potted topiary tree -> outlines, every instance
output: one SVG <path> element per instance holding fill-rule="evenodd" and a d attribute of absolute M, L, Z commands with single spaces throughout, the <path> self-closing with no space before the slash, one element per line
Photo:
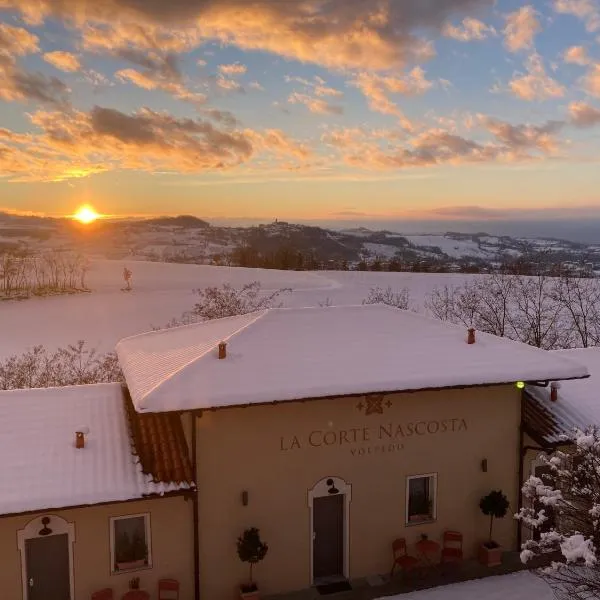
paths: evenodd
<path fill-rule="evenodd" d="M 502 550 L 499 544 L 493 540 L 492 534 L 494 518 L 502 518 L 506 515 L 509 505 L 508 500 L 501 490 L 496 490 L 489 493 L 480 500 L 479 506 L 483 514 L 490 517 L 489 537 L 487 542 L 485 542 L 480 546 L 479 553 L 479 559 L 482 564 L 489 566 L 493 566 L 500 565 L 502 561 Z"/>
<path fill-rule="evenodd" d="M 241 536 L 237 539 L 237 550 L 240 561 L 249 563 L 249 581 L 240 586 L 240 597 L 245 600 L 259 600 L 259 594 L 258 587 L 253 579 L 253 566 L 264 559 L 268 550 L 268 545 L 261 540 L 259 530 L 253 527 L 245 530 Z"/>

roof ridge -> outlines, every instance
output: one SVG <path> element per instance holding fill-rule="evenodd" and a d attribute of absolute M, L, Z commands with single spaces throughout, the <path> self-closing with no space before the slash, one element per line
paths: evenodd
<path fill-rule="evenodd" d="M 169 374 L 167 378 L 160 381 L 155 385 L 148 389 L 140 399 L 139 407 L 143 409 L 143 401 L 153 392 L 173 379 L 178 374 L 186 368 L 210 352 L 217 346 L 219 342 L 214 343 L 216 344 L 210 346 L 206 351 L 190 360 Z M 247 328 L 263 317 L 268 313 L 269 309 L 263 309 L 258 311 L 254 311 L 240 315 L 235 315 L 235 317 L 242 317 L 250 315 L 255 315 L 255 318 L 249 321 L 219 341 L 227 341 Z"/>

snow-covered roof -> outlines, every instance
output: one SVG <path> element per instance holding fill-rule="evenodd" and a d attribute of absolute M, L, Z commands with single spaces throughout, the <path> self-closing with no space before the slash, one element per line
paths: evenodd
<path fill-rule="evenodd" d="M 552 443 L 559 442 L 564 435 L 569 435 L 573 433 L 574 428 L 584 429 L 592 425 L 600 425 L 600 392 L 598 386 L 600 378 L 600 347 L 584 348 L 553 351 L 551 354 L 576 361 L 587 368 L 591 376 L 586 379 L 563 381 L 557 391 L 557 401 L 550 400 L 550 389 L 533 386 L 527 386 L 527 392 L 537 403 L 552 421 L 551 430 L 546 427 L 545 436 L 545 441 Z"/>
<path fill-rule="evenodd" d="M 144 334 L 124 339 L 117 344 L 117 353 L 137 412 L 155 412 L 212 408 L 355 394 L 508 383 L 519 381 L 575 378 L 587 376 L 587 369 L 573 360 L 503 338 L 477 332 L 476 344 L 466 344 L 467 331 L 461 327 L 383 305 L 366 305 L 289 309 L 273 309 Z M 227 342 L 227 357 L 219 361 L 217 347 L 222 340 Z"/>
<path fill-rule="evenodd" d="M 122 386 L 118 384 L 97 384 L 57 388 L 0 391 L 0 515 L 127 500 L 189 488 L 189 484 L 154 482 L 152 475 L 145 475 L 132 447 L 128 427 Z M 75 448 L 75 432 L 86 431 L 84 449 Z"/>

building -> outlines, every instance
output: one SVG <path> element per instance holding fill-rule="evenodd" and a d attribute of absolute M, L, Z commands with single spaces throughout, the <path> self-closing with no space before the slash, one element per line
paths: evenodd
<path fill-rule="evenodd" d="M 118 598 L 127 591 L 130 578 L 139 575 L 147 588 L 155 590 L 159 578 L 176 578 L 181 584 L 182 598 L 193 598 L 194 583 L 192 523 L 195 485 L 181 422 L 170 414 L 128 416 L 126 394 L 120 383 L 0 392 L 0 522 L 0 596 L 7 600 L 43 600 L 88 599 L 93 592 L 112 586 Z"/>
<path fill-rule="evenodd" d="M 465 554 L 471 557 L 487 535 L 488 522 L 478 509 L 479 498 L 493 489 L 501 489 L 517 509 L 523 462 L 524 396 L 521 385 L 588 377 L 586 366 L 566 355 L 549 352 L 382 305 L 271 310 L 144 334 L 121 340 L 116 349 L 128 386 L 84 386 L 100 407 L 111 394 L 121 416 L 101 429 L 121 428 L 120 459 L 129 466 L 117 498 L 71 499 L 71 489 L 59 502 L 43 498 L 28 521 L 57 513 L 77 533 L 71 563 L 83 597 L 92 587 L 123 586 L 125 574 L 111 574 L 111 518 L 126 514 L 151 513 L 152 564 L 138 572 L 143 585 L 151 588 L 158 577 L 174 577 L 194 586 L 195 597 L 216 600 L 231 598 L 248 573 L 236 555 L 236 539 L 247 527 L 258 527 L 270 550 L 254 573 L 264 595 L 304 588 L 334 578 L 357 578 L 390 571 L 392 540 L 404 536 L 411 545 L 424 535 L 437 540 L 447 528 L 463 532 Z M 47 417 L 51 438 L 59 441 L 70 460 L 78 460 L 97 447 L 92 435 L 101 425 L 96 417 L 85 450 L 73 448 L 73 434 L 86 418 Z M 104 526 L 103 553 L 105 567 L 93 575 L 90 561 L 85 533 L 88 519 Z M 496 523 L 494 537 L 507 549 L 517 549 L 519 531 L 515 521 L 508 517 Z M 177 464 L 184 464 L 186 441 L 192 474 L 181 477 L 168 468 L 166 439 L 177 439 Z M 28 524 L 26 515 L 5 518 L 2 545 Z M 151 422 L 156 430 L 169 426 L 174 435 L 149 446 L 145 432 Z M 75 390 L 5 392 L 28 398 L 81 393 Z M 95 504 L 77 512 L 57 511 L 63 503 Z M 20 559 L 17 547 L 1 550 L 12 557 L 11 582 Z M 54 473 L 58 481 L 80 476 L 62 468 Z M 128 477 L 151 487 L 127 489 Z M 24 433 L 20 426 L 18 436 L 5 448 L 13 448 Z M 36 600 L 24 586 L 21 599 Z M 169 554 L 176 547 L 178 572 Z M 98 480 L 95 491 L 109 485 Z M 9 401 L 0 392 L 0 406 Z M 31 457 L 45 450 L 38 446 Z M 30 495 L 43 494 L 42 486 Z"/>

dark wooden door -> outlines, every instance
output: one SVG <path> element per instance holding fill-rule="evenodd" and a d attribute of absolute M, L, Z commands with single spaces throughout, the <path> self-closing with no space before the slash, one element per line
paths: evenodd
<path fill-rule="evenodd" d="M 26 560 L 27 588 L 28 592 L 27 600 L 71 600 L 70 592 L 69 542 L 67 533 L 45 537 L 35 538 L 26 540 Z"/>
<path fill-rule="evenodd" d="M 315 498 L 313 504 L 313 575 L 315 579 L 327 577 L 344 575 L 344 494 L 330 496 Z"/>

